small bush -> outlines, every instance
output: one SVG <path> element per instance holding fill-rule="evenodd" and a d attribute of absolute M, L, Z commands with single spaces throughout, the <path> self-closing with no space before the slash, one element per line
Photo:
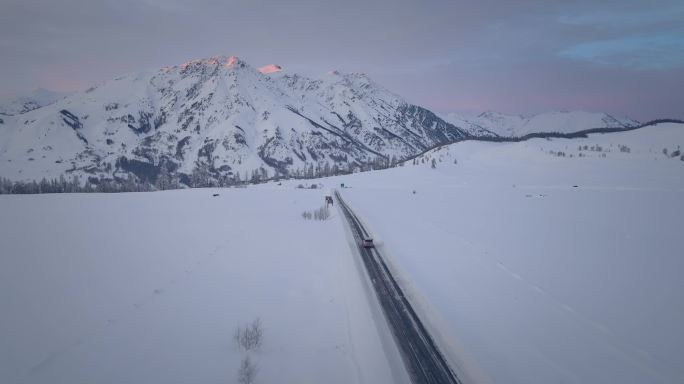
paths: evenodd
<path fill-rule="evenodd" d="M 255 351 L 261 348 L 263 340 L 263 327 L 260 318 L 256 318 L 252 323 L 243 327 L 238 327 L 235 332 L 234 339 L 238 347 L 246 351 Z"/>
<path fill-rule="evenodd" d="M 330 213 L 328 208 L 327 205 L 322 207 L 321 207 L 317 210 L 314 213 L 314 218 L 317 220 L 323 221 L 328 219 L 330 217 Z"/>
<path fill-rule="evenodd" d="M 238 374 L 238 382 L 241 384 L 250 384 L 254 383 L 254 381 L 258 372 L 258 368 L 251 360 L 249 356 L 247 356 L 242 360 Z"/>
<path fill-rule="evenodd" d="M 312 219 L 318 221 L 323 221 L 327 220 L 330 216 L 330 211 L 327 205 L 325 205 L 313 211 L 306 211 L 302 213 L 302 217 L 306 220 L 310 220 Z"/>

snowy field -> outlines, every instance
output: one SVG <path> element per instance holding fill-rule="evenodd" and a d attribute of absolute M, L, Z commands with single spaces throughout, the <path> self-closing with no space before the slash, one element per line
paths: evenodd
<path fill-rule="evenodd" d="M 240 363 L 247 354 L 258 367 L 257 383 L 384 383 L 402 381 L 403 374 L 388 357 L 387 328 L 374 320 L 379 316 L 370 304 L 339 215 L 326 222 L 302 220 L 301 212 L 321 206 L 323 191 L 235 189 L 227 190 L 203 189 L 132 194 L 97 194 L 0 196 L 0 383 L 236 383 Z M 258 316 L 265 329 L 261 351 L 245 353 L 232 340 L 237 326 L 252 322 Z"/>
<path fill-rule="evenodd" d="M 374 233 L 377 243 L 450 359 L 475 382 L 520 383 L 684 383 L 684 278 L 682 223 L 684 219 L 684 162 L 669 155 L 684 143 L 684 126 L 668 124 L 634 131 L 573 140 L 535 140 L 519 143 L 464 142 L 440 149 L 400 168 L 318 180 L 271 183 L 243 189 L 207 189 L 131 194 L 0 196 L 0 383 L 236 383 L 240 362 L 248 355 L 258 366 L 257 383 L 391 383 L 406 379 L 377 308 L 351 249 L 349 234 L 336 210 L 327 222 L 304 221 L 301 212 L 318 208 L 328 190 L 345 182 L 342 194 Z M 259 316 L 264 326 L 264 343 L 260 351 L 245 353 L 233 343 L 234 330 Z M 319 183 L 323 190 L 296 190 L 299 184 Z"/>
<path fill-rule="evenodd" d="M 479 380 L 502 383 L 684 383 L 684 252 L 684 161 L 662 154 L 665 147 L 670 155 L 680 145 L 684 146 L 684 125 L 662 125 L 625 133 L 592 136 L 583 140 L 536 140 L 520 143 L 459 143 L 425 155 L 425 162 L 390 170 L 333 179 L 351 186 L 342 194 L 375 234 L 378 247 L 390 257 L 394 268 L 449 352 L 452 360 L 476 373 Z"/>

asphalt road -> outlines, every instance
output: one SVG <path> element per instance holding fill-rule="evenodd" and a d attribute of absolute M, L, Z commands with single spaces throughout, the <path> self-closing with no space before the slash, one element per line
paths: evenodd
<path fill-rule="evenodd" d="M 365 248 L 361 246 L 361 239 L 371 236 L 350 208 L 346 204 L 337 190 L 335 196 L 353 233 L 366 270 L 370 278 L 377 297 L 403 359 L 405 365 L 413 383 L 462 383 L 452 370 L 441 352 L 404 295 L 400 287 L 392 276 L 379 251 L 374 248 Z"/>

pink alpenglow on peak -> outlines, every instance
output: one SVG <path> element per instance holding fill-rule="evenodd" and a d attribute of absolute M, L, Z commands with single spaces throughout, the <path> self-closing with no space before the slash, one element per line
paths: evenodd
<path fill-rule="evenodd" d="M 270 65 L 263 66 L 259 68 L 257 70 L 263 74 L 267 74 L 274 73 L 282 71 L 282 67 L 278 65 L 274 64 L 268 64 Z"/>
<path fill-rule="evenodd" d="M 228 57 L 224 66 L 226 67 L 230 67 L 234 65 L 238 60 L 237 56 L 232 56 Z"/>

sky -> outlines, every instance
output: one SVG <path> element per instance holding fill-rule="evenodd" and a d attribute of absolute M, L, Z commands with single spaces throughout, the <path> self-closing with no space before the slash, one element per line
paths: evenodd
<path fill-rule="evenodd" d="M 452 112 L 474 114 L 489 110 L 526 115 L 554 110 L 582 110 L 606 112 L 644 121 L 663 117 L 684 118 L 684 3 L 680 0 L 597 0 L 589 1 L 515 0 L 445 1 L 423 0 L 357 0 L 335 1 L 313 0 L 59 0 L 2 0 L 0 23 L 0 97 L 18 95 L 37 88 L 75 92 L 125 73 L 151 70 L 209 56 L 236 55 L 255 66 L 276 63 L 288 70 L 314 76 L 335 69 L 345 72 L 363 72 L 409 101 L 441 113 Z"/>

